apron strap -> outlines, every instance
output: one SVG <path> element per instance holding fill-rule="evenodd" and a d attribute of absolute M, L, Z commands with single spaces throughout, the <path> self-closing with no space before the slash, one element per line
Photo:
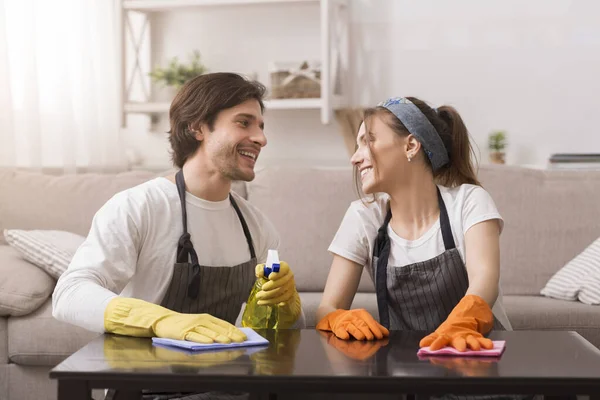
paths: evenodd
<path fill-rule="evenodd" d="M 379 322 L 389 330 L 390 325 L 389 320 L 389 312 L 387 300 L 387 273 L 388 261 L 390 253 L 390 239 L 386 231 L 392 216 L 391 210 L 389 208 L 384 221 L 378 232 L 374 247 L 374 253 L 373 260 L 377 259 L 377 264 L 372 267 L 375 269 L 375 282 L 376 294 L 379 316 Z"/>
<path fill-rule="evenodd" d="M 457 247 L 454 240 L 447 210 L 440 191 L 438 186 L 436 186 L 438 197 L 438 202 L 440 210 L 440 226 L 444 244 L 446 250 L 451 250 Z"/>
<path fill-rule="evenodd" d="M 182 214 L 183 232 L 187 234 L 187 213 L 185 199 L 186 195 L 184 175 L 182 170 L 179 170 L 176 174 L 176 184 L 180 201 L 181 208 L 182 210 Z"/>
<path fill-rule="evenodd" d="M 391 246 L 387 229 L 392 216 L 391 209 L 389 207 L 386 216 L 382 225 L 378 230 L 377 236 L 374 244 L 373 255 L 373 261 L 377 256 L 377 265 L 372 266 L 375 270 L 375 282 L 376 294 L 380 323 L 384 326 L 389 329 L 390 325 L 389 320 L 389 311 L 387 299 L 388 290 L 387 289 L 387 269 Z M 445 248 L 446 251 L 456 248 L 446 207 L 437 184 L 436 186 L 440 211 L 440 225 Z"/>
<path fill-rule="evenodd" d="M 250 232 L 247 224 L 243 215 L 236 202 L 231 194 L 229 194 L 230 201 L 241 223 L 247 243 L 248 244 L 251 256 L 251 260 L 256 258 L 255 250 Z"/>
<path fill-rule="evenodd" d="M 191 237 L 187 230 L 187 214 L 185 196 L 185 182 L 183 172 L 184 171 L 180 170 L 176 173 L 176 184 L 178 191 L 182 212 L 182 217 L 183 233 L 178 241 L 177 250 L 177 263 L 188 263 L 191 258 L 192 270 L 192 277 L 188 286 L 188 297 L 196 299 L 199 293 L 200 281 L 200 268 L 197 254 L 191 241 Z"/>

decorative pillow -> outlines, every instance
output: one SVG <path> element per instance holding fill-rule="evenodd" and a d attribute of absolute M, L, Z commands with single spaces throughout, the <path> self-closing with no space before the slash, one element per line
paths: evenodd
<path fill-rule="evenodd" d="M 593 276 L 584 284 L 582 288 L 579 296 L 579 300 L 583 303 L 591 305 L 600 305 L 600 274 L 597 274 Z"/>
<path fill-rule="evenodd" d="M 20 251 L 24 259 L 41 268 L 54 278 L 58 279 L 67 268 L 76 251 L 86 238 L 79 235 L 64 231 L 42 230 L 19 230 L 13 229 L 4 231 L 4 235 L 9 245 Z"/>
<path fill-rule="evenodd" d="M 542 295 L 558 299 L 574 301 L 579 300 L 584 303 L 589 304 L 600 304 L 600 237 L 581 253 L 554 274 L 541 291 Z"/>
<path fill-rule="evenodd" d="M 39 308 L 48 298 L 52 294 L 56 281 L 48 274 L 33 264 L 24 259 L 19 251 L 12 247 L 7 245 L 0 245 L 0 316 L 20 316 L 29 314 Z"/>

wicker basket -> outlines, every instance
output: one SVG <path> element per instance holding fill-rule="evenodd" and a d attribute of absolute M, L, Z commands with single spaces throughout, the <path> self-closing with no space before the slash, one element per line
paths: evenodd
<path fill-rule="evenodd" d="M 321 77 L 320 64 L 304 62 L 302 63 L 273 63 L 270 68 L 271 92 L 271 97 L 275 99 L 298 98 L 319 98 L 321 95 Z"/>

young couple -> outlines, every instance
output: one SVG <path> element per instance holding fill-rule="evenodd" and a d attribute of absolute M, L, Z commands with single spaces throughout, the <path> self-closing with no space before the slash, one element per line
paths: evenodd
<path fill-rule="evenodd" d="M 94 216 L 89 235 L 58 282 L 53 297 L 53 315 L 58 319 L 95 331 L 142 337 L 156 336 L 207 343 L 241 341 L 246 337 L 234 324 L 270 249 L 278 248 L 279 238 L 273 226 L 260 211 L 230 189 L 233 180 L 253 181 L 254 165 L 266 141 L 263 116 L 265 87 L 233 73 L 211 73 L 189 80 L 174 98 L 170 111 L 170 140 L 173 162 L 179 171 L 171 176 L 157 178 L 114 195 Z M 357 137 L 357 150 L 351 159 L 365 197 L 351 204 L 330 247 L 334 259 L 317 316 L 319 330 L 330 331 L 340 339 L 372 340 L 387 336 L 390 329 L 429 331 L 420 346 L 480 349 L 492 346 L 485 336 L 491 329 L 510 329 L 499 292 L 499 238 L 503 222 L 489 194 L 480 186 L 473 168 L 468 133 L 456 110 L 446 105 L 434 109 L 418 98 L 392 98 L 367 111 Z M 281 328 L 303 328 L 304 318 L 291 267 L 283 261 L 280 272 L 271 274 L 259 295 L 261 305 L 281 305 Z M 376 286 L 379 323 L 366 310 L 349 310 L 364 266 L 368 269 Z"/>

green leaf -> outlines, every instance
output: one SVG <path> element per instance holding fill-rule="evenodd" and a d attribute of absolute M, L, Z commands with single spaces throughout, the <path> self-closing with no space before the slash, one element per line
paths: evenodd
<path fill-rule="evenodd" d="M 207 72 L 207 68 L 200 62 L 200 52 L 196 50 L 191 54 L 189 64 L 180 63 L 178 57 L 173 57 L 169 62 L 166 68 L 156 67 L 149 73 L 149 75 L 154 83 L 161 83 L 167 86 L 172 86 L 179 88 L 187 81 L 199 75 L 201 75 Z"/>
<path fill-rule="evenodd" d="M 490 150 L 495 151 L 503 151 L 507 145 L 506 140 L 506 131 L 495 131 L 489 134 L 488 141 L 488 146 Z"/>

